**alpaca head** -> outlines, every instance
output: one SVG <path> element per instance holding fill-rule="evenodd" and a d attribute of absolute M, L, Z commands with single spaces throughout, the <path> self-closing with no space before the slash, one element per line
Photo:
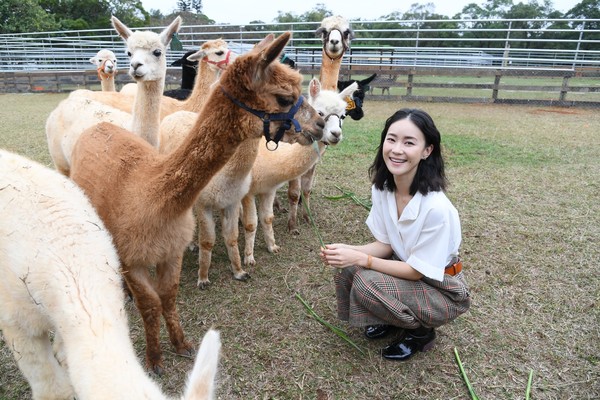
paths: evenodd
<path fill-rule="evenodd" d="M 177 17 L 172 23 L 159 34 L 149 31 L 132 31 L 115 17 L 111 17 L 113 26 L 126 43 L 126 51 L 130 59 L 130 66 L 129 73 L 133 79 L 139 82 L 144 81 L 164 81 L 166 72 L 166 55 L 167 47 L 171 41 L 174 34 L 177 33 L 181 25 L 181 18 Z"/>
<path fill-rule="evenodd" d="M 230 101 L 254 115 L 255 123 L 260 131 L 270 135 L 269 139 L 273 140 L 276 132 L 284 135 L 282 141 L 293 143 L 309 144 L 321 138 L 323 133 L 324 121 L 302 96 L 301 91 L 302 75 L 298 72 L 279 62 L 280 54 L 290 38 L 290 33 L 286 32 L 275 39 L 273 35 L 269 35 L 249 52 L 238 57 L 222 74 L 220 82 L 222 92 L 226 95 L 225 101 Z"/>
<path fill-rule="evenodd" d="M 340 16 L 331 16 L 323 19 L 320 26 L 316 31 L 317 36 L 321 36 L 323 43 L 323 48 L 326 54 L 332 59 L 338 59 L 342 57 L 345 52 L 350 49 L 350 41 L 354 38 L 354 34 L 347 20 Z"/>
<path fill-rule="evenodd" d="M 332 90 L 321 90 L 321 85 L 318 79 L 314 78 L 309 82 L 309 102 L 325 120 L 325 127 L 321 141 L 326 144 L 334 145 L 338 143 L 342 140 L 342 122 L 346 114 L 347 102 L 347 98 L 352 96 L 353 92 L 359 87 L 356 81 L 339 93 Z"/>
<path fill-rule="evenodd" d="M 188 60 L 188 57 L 197 52 L 192 50 L 187 52 L 180 58 L 174 61 L 169 65 L 172 66 L 181 66 L 183 70 L 188 69 L 188 68 L 195 71 L 197 67 L 198 63 L 198 61 L 192 61 Z"/>
<path fill-rule="evenodd" d="M 200 50 L 188 56 L 189 61 L 206 62 L 213 71 L 221 71 L 228 67 L 237 57 L 238 54 L 229 49 L 227 43 L 221 39 L 207 41 L 201 46 Z"/>
<path fill-rule="evenodd" d="M 115 55 L 112 51 L 106 49 L 102 49 L 94 56 L 89 59 L 90 63 L 96 65 L 100 79 L 105 79 L 116 76 L 117 68 L 117 59 Z"/>
<path fill-rule="evenodd" d="M 338 91 L 342 91 L 349 86 L 354 83 L 358 83 L 358 88 L 351 97 L 348 102 L 348 106 L 346 110 L 346 114 L 354 120 L 360 120 L 364 115 L 362 107 L 364 101 L 365 95 L 370 89 L 369 83 L 378 75 L 375 73 L 370 76 L 362 80 L 358 80 L 338 81 L 337 85 Z"/>

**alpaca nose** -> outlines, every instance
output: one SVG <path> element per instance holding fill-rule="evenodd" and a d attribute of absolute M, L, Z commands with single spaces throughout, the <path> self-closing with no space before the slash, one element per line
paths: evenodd
<path fill-rule="evenodd" d="M 337 46 L 339 44 L 339 40 L 337 39 L 331 39 L 330 42 L 332 45 Z"/>

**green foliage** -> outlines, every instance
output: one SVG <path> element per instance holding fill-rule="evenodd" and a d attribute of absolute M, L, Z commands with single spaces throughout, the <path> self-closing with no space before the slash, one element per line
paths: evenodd
<path fill-rule="evenodd" d="M 36 0 L 2 0 L 0 3 L 0 33 L 17 33 L 37 31 L 47 31 L 59 29 L 59 24 L 57 24 L 53 16 L 45 11 Z"/>

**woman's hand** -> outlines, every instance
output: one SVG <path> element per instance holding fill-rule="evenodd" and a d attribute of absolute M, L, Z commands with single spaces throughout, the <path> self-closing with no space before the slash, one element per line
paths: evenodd
<path fill-rule="evenodd" d="M 330 244 L 325 246 L 325 248 L 321 247 L 320 257 L 324 263 L 333 267 L 340 269 L 355 265 L 364 265 L 364 260 L 367 256 L 363 252 L 354 249 L 347 245 L 337 243 L 339 244 Z"/>

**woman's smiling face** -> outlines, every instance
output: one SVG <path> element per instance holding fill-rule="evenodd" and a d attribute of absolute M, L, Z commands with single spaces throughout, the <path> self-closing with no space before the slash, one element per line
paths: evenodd
<path fill-rule="evenodd" d="M 421 131 L 409 118 L 404 118 L 391 124 L 385 137 L 382 150 L 384 161 L 389 171 L 396 178 L 408 179 L 409 182 L 412 182 L 420 161 L 428 157 L 432 150 L 432 146 L 427 146 L 424 134 Z"/>

